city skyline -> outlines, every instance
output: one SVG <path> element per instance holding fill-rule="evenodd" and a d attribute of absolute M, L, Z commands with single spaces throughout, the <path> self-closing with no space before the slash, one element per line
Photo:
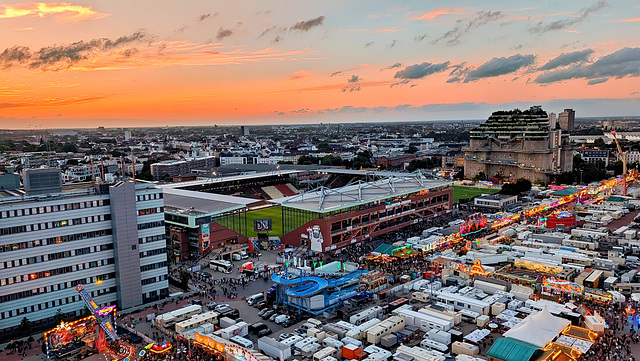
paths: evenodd
<path fill-rule="evenodd" d="M 545 110 L 558 113 L 565 108 L 576 109 L 578 117 L 599 116 L 631 116 L 640 114 L 640 51 L 639 44 L 640 1 L 595 1 L 583 2 L 503 2 L 401 2 L 330 1 L 306 6 L 290 1 L 232 3 L 147 1 L 98 3 L 79 1 L 60 3 L 1 2 L 0 7 L 0 31 L 7 35 L 0 42 L 0 128 L 82 128 L 99 126 L 248 125 L 291 123 L 452 120 L 457 119 L 485 119 L 495 110 L 542 105 Z"/>

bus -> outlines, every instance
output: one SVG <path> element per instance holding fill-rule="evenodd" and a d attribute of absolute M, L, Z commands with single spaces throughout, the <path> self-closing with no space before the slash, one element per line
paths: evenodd
<path fill-rule="evenodd" d="M 215 271 L 218 271 L 224 273 L 231 273 L 233 269 L 233 265 L 231 262 L 224 260 L 211 260 L 209 264 L 210 268 Z"/>

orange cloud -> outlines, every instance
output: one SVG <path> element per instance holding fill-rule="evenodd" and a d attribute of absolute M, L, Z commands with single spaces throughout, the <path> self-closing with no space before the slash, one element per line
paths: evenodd
<path fill-rule="evenodd" d="M 295 80 L 309 77 L 313 76 L 313 73 L 310 72 L 305 70 L 298 70 L 300 71 L 296 71 L 292 76 L 287 79 L 290 80 Z"/>
<path fill-rule="evenodd" d="M 438 8 L 440 9 L 435 9 L 420 16 L 413 18 L 413 20 L 432 20 L 438 17 L 443 15 L 456 14 L 461 12 L 461 9 L 457 8 Z"/>
<path fill-rule="evenodd" d="M 74 104 L 94 102 L 107 98 L 103 96 L 78 96 L 76 97 L 45 97 L 34 99 L 28 99 L 17 102 L 8 102 L 0 103 L 0 109 L 6 109 L 6 110 L 18 108 L 32 108 L 65 106 Z"/>
<path fill-rule="evenodd" d="M 24 3 L 22 4 L 8 4 L 0 5 L 3 9 L 0 12 L 0 19 L 5 19 L 22 17 L 27 16 L 34 16 L 43 17 L 51 15 L 60 16 L 63 20 L 74 21 L 102 18 L 109 15 L 100 13 L 94 10 L 89 6 L 75 5 L 68 3 Z"/>
<path fill-rule="evenodd" d="M 286 61 L 298 60 L 298 56 L 305 54 L 307 50 L 280 51 L 274 48 L 267 48 L 256 51 L 247 51 L 243 49 L 228 51 L 221 50 L 221 44 L 213 43 L 195 43 L 188 41 L 160 41 L 142 47 L 134 48 L 129 47 L 121 48 L 111 52 L 98 54 L 86 60 L 73 65 L 68 70 L 90 71 L 97 70 L 117 70 L 144 67 L 155 67 L 184 65 L 188 66 L 211 65 L 223 65 L 265 61 L 269 60 Z"/>
<path fill-rule="evenodd" d="M 640 17 L 639 18 L 635 18 L 621 19 L 615 21 L 617 22 L 622 22 L 626 23 L 631 22 L 640 22 Z"/>

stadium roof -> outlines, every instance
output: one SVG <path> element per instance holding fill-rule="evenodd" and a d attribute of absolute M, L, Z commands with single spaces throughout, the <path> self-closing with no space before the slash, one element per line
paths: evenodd
<path fill-rule="evenodd" d="M 221 176 L 210 178 L 181 182 L 162 184 L 158 184 L 157 187 L 165 189 L 178 189 L 193 186 L 221 183 L 233 181 L 252 179 L 266 177 L 298 173 L 301 171 L 295 170 L 274 170 L 274 171 L 255 173 L 232 176 Z"/>
<path fill-rule="evenodd" d="M 323 187 L 294 196 L 270 200 L 270 202 L 276 203 L 286 207 L 322 213 L 334 211 L 367 203 L 391 198 L 423 190 L 427 190 L 439 187 L 452 185 L 450 181 L 428 180 L 418 174 L 413 173 L 411 174 L 406 174 L 402 177 L 394 176 L 370 182 L 359 181 L 343 187 L 334 189 Z"/>
<path fill-rule="evenodd" d="M 259 202 L 261 200 L 217 194 L 193 191 L 168 188 L 163 189 L 164 197 L 165 211 L 169 213 L 190 216 L 215 215 L 220 213 L 244 208 L 249 204 Z"/>

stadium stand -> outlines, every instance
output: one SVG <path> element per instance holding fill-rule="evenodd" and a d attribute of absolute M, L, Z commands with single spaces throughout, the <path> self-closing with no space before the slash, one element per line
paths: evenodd
<path fill-rule="evenodd" d="M 300 194 L 300 191 L 294 186 L 290 183 L 287 183 L 286 186 L 295 194 Z"/>
<path fill-rule="evenodd" d="M 285 196 L 275 187 L 277 186 L 266 186 L 261 188 L 271 199 L 275 199 L 282 198 Z"/>
<path fill-rule="evenodd" d="M 285 196 L 292 196 L 296 195 L 287 185 L 283 184 L 278 184 L 274 187 L 279 191 Z"/>

